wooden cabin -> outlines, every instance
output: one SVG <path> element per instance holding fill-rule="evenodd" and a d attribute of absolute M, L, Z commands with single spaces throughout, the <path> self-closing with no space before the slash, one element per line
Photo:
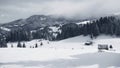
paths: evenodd
<path fill-rule="evenodd" d="M 92 41 L 88 41 L 83 45 L 92 45 L 94 43 Z"/>
<path fill-rule="evenodd" d="M 108 50 L 109 48 L 107 44 L 98 44 L 98 50 Z"/>

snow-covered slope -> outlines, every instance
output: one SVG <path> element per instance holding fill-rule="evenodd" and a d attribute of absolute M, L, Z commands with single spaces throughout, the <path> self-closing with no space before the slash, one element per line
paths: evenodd
<path fill-rule="evenodd" d="M 16 48 L 17 43 L 8 43 L 9 48 L 0 49 L 0 68 L 119 68 L 120 66 L 120 45 L 119 47 L 120 42 L 120 38 L 107 36 L 102 35 L 97 38 L 98 39 L 91 40 L 88 36 L 84 37 L 85 36 L 79 36 L 67 39 L 60 41 L 51 41 L 53 42 L 46 40 L 42 40 L 42 41 L 38 39 L 27 42 L 25 42 L 27 48 Z M 102 52 L 98 52 L 97 45 L 100 44 L 106 44 L 111 45 L 113 46 L 113 50 L 106 51 Z M 83 44 L 87 41 L 92 41 L 95 43 L 91 46 L 86 46 Z M 39 45 L 38 48 L 30 48 L 30 46 L 35 46 L 36 42 Z M 11 44 L 14 45 L 14 48 L 10 48 Z M 43 44 L 43 46 L 40 46 L 41 41 Z"/>
<path fill-rule="evenodd" d="M 5 31 L 12 31 L 9 29 L 4 27 L 0 27 L 0 29 L 1 29 Z"/>
<path fill-rule="evenodd" d="M 89 23 L 93 23 L 92 22 L 88 20 L 89 21 L 84 21 L 77 23 L 76 24 L 80 25 Z"/>

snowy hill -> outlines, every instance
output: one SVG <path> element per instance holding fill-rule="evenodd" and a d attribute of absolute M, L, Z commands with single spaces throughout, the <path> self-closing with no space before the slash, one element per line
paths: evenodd
<path fill-rule="evenodd" d="M 26 19 L 21 19 L 14 21 L 13 22 L 1 25 L 0 27 L 1 32 L 0 33 L 1 40 L 0 42 L 3 46 L 7 47 L 6 44 L 8 45 L 8 48 L 0 48 L 0 68 L 119 68 L 120 66 L 120 45 L 119 47 L 120 42 L 120 38 L 118 38 L 120 35 L 119 26 L 120 21 L 116 19 L 113 17 L 107 17 L 101 18 L 97 21 L 96 22 L 94 21 L 92 22 L 88 20 L 84 21 L 74 20 L 67 20 L 63 18 L 52 18 L 48 16 L 40 15 L 34 15 Z M 98 50 L 98 45 L 101 45 L 108 46 L 108 50 Z M 85 46 L 86 42 L 91 42 L 94 44 L 90 45 L 86 45 Z M 19 42 L 19 46 L 18 48 L 18 43 L 17 41 L 22 40 Z M 6 43 L 6 37 L 9 43 Z M 112 46 L 111 50 L 110 48 L 111 44 Z M 94 36 L 94 37 L 91 36 L 95 35 Z M 90 39 L 93 38 L 95 39 Z M 48 41 L 51 40 L 53 41 Z M 24 49 L 23 47 L 24 44 Z"/>
<path fill-rule="evenodd" d="M 98 39 L 91 40 L 89 37 L 79 36 L 67 39 L 60 41 L 51 41 L 53 42 L 46 40 L 40 40 L 38 39 L 27 42 L 25 42 L 27 48 L 16 48 L 17 43 L 12 43 L 8 43 L 9 48 L 0 49 L 0 68 L 119 68 L 120 66 L 120 45 L 119 47 L 120 41 L 119 43 L 120 39 L 119 38 L 108 36 L 102 35 L 97 38 Z M 98 52 L 98 48 L 97 50 L 98 44 L 105 44 L 112 45 L 114 50 L 110 50 L 102 52 Z M 91 41 L 90 40 L 94 42 L 95 43 L 91 46 L 86 46 L 83 44 L 87 41 Z M 37 48 L 30 48 L 30 46 L 35 46 L 36 42 L 39 46 L 41 42 L 43 43 L 43 46 L 40 46 Z M 15 47 L 11 48 L 11 44 Z"/>
<path fill-rule="evenodd" d="M 50 26 L 57 24 L 62 24 L 71 23 L 75 23 L 80 21 L 81 20 L 67 19 L 63 17 L 58 17 L 43 15 L 33 15 L 25 19 L 20 19 L 4 24 L 0 25 L 7 28 L 14 29 L 20 27 L 27 29 L 27 28 L 32 29 L 36 29 L 41 27 Z"/>
<path fill-rule="evenodd" d="M 113 45 L 114 49 L 119 51 L 120 47 L 119 44 L 120 44 L 119 40 L 120 42 L 120 38 L 114 37 L 103 35 L 98 36 L 97 38 L 92 40 L 89 36 L 84 36 L 80 35 L 82 36 L 78 36 L 66 39 L 59 41 L 51 41 L 38 39 L 26 42 L 25 41 L 21 42 L 21 44 L 24 43 L 26 44 L 26 48 L 30 48 L 30 46 L 36 47 L 35 46 L 36 42 L 38 44 L 38 48 L 55 48 L 62 49 L 60 48 L 64 49 L 68 49 L 77 48 L 78 49 L 85 46 L 87 48 L 84 44 L 85 43 L 88 41 L 93 41 L 94 42 L 92 47 L 97 47 L 98 44 L 104 44 Z M 17 42 L 13 43 L 15 42 L 11 43 L 8 43 L 8 47 L 11 48 L 11 44 L 12 46 L 13 44 L 14 48 L 17 48 Z M 41 41 L 43 44 L 43 46 L 40 46 Z"/>

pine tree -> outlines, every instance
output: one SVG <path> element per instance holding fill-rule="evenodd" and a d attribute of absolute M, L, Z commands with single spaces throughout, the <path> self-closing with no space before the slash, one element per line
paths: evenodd
<path fill-rule="evenodd" d="M 7 43 L 4 39 L 3 43 L 3 47 L 6 48 L 7 48 Z"/>
<path fill-rule="evenodd" d="M 98 26 L 95 22 L 94 24 L 93 22 L 92 33 L 95 38 L 100 34 Z"/>
<path fill-rule="evenodd" d="M 43 45 L 42 41 L 40 45 L 42 46 Z"/>
<path fill-rule="evenodd" d="M 22 47 L 20 41 L 19 41 L 17 45 L 18 48 L 21 48 Z"/>
<path fill-rule="evenodd" d="M 11 48 L 13 48 L 13 44 L 11 44 Z"/>
<path fill-rule="evenodd" d="M 116 28 L 115 26 L 115 34 L 116 36 L 120 36 L 120 24 L 117 24 Z"/>
<path fill-rule="evenodd" d="M 2 48 L 6 48 L 7 46 L 6 37 L 2 35 L 0 37 L 0 47 Z"/>
<path fill-rule="evenodd" d="M 111 44 L 109 48 L 112 49 L 113 47 Z"/>
<path fill-rule="evenodd" d="M 23 48 L 26 48 L 26 46 L 24 42 L 23 44 Z"/>
<path fill-rule="evenodd" d="M 35 45 L 35 48 L 39 47 L 38 46 L 37 42 Z"/>

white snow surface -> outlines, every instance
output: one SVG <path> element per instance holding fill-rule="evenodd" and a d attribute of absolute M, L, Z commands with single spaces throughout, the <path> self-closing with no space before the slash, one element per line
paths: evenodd
<path fill-rule="evenodd" d="M 92 23 L 92 22 L 88 20 L 89 21 L 83 21 L 75 24 L 80 25 L 81 24 L 82 25 L 83 24 Z"/>
<path fill-rule="evenodd" d="M 0 29 L 7 31 L 11 31 L 11 30 L 5 27 L 0 27 Z"/>
<path fill-rule="evenodd" d="M 58 32 L 58 31 L 60 27 L 50 27 L 48 28 L 52 29 L 53 32 Z"/>
<path fill-rule="evenodd" d="M 88 36 L 79 36 L 71 38 L 66 39 L 61 41 L 54 41 L 42 40 L 42 41 L 38 39 L 27 42 L 23 42 L 25 43 L 27 47 L 25 48 L 18 48 L 16 47 L 17 43 L 8 43 L 9 48 L 0 48 L 0 68 L 120 68 L 120 38 L 108 36 L 102 35 L 95 39 L 91 40 Z M 113 49 L 108 51 L 104 50 L 103 52 L 98 52 L 97 45 L 99 44 L 105 44 L 112 45 L 113 47 Z M 94 42 L 92 46 L 85 46 L 84 43 L 88 41 L 92 41 Z M 38 44 L 38 48 L 30 48 L 30 46 L 34 47 L 36 43 Z M 43 44 L 43 46 L 40 46 L 41 41 Z M 15 46 L 13 47 L 15 48 L 11 48 L 11 45 Z M 22 41 L 21 43 L 23 43 Z"/>
<path fill-rule="evenodd" d="M 53 27 L 48 27 L 52 30 L 48 32 L 53 32 L 53 36 L 56 37 L 57 37 L 58 33 L 61 33 L 60 27 L 52 26 Z"/>
<path fill-rule="evenodd" d="M 46 18 L 41 17 L 41 20 L 46 20 Z"/>

